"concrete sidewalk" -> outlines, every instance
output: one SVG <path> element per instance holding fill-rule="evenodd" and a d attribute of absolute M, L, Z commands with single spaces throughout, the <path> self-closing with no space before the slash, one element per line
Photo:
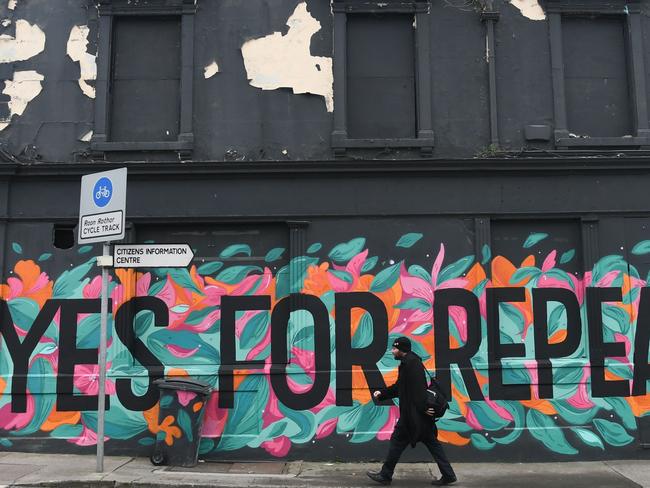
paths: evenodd
<path fill-rule="evenodd" d="M 71 455 L 12 453 L 0 453 L 0 487 L 58 487 L 73 488 L 108 487 L 112 488 L 133 487 L 141 488 L 173 486 L 177 488 L 230 487 L 262 487 L 266 488 L 285 487 L 307 488 L 328 487 L 368 487 L 379 486 L 366 477 L 365 472 L 370 469 L 378 469 L 379 464 L 351 463 L 264 462 L 202 462 L 195 468 L 155 467 L 145 458 L 120 457 L 112 456 L 105 458 L 105 473 L 95 473 L 96 458 L 92 455 Z M 517 464 L 497 463 L 486 464 L 472 463 L 459 463 L 454 465 L 459 478 L 458 487 L 555 488 L 565 487 L 586 488 L 650 487 L 650 462 L 634 461 L 579 462 Z M 433 476 L 439 476 L 434 464 L 399 464 L 392 486 L 401 487 L 428 486 Z"/>

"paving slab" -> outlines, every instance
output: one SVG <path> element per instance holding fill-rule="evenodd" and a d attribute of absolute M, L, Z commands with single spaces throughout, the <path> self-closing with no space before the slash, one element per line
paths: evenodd
<path fill-rule="evenodd" d="M 366 477 L 366 471 L 379 469 L 380 463 L 248 462 L 201 462 L 197 468 L 157 467 L 150 464 L 148 458 L 105 457 L 105 473 L 95 473 L 95 456 L 10 453 L 0 458 L 0 488 L 4 485 L 12 487 L 89 488 L 212 488 L 216 486 L 227 488 L 316 488 L 343 487 L 350 488 L 379 486 Z M 453 464 L 460 480 L 454 486 L 472 488 L 546 488 L 550 487 L 595 488 L 627 488 L 650 487 L 650 467 L 646 461 L 609 461 L 603 462 L 501 463 L 461 463 Z M 407 488 L 428 486 L 432 478 L 439 476 L 436 465 L 425 463 L 399 463 L 391 486 Z"/>

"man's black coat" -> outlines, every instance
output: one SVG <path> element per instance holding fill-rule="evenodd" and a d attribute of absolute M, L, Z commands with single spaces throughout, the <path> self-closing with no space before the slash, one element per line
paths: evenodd
<path fill-rule="evenodd" d="M 398 378 L 396 383 L 387 388 L 382 390 L 379 399 L 399 398 L 400 424 L 408 433 L 410 443 L 413 447 L 418 441 L 426 441 L 435 435 L 435 425 L 433 417 L 426 415 L 426 390 L 427 386 L 424 367 L 419 356 L 412 352 L 408 352 L 400 361 L 400 365 L 398 369 Z"/>

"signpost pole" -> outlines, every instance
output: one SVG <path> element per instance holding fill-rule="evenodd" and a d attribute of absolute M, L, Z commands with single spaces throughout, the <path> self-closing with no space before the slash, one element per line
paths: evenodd
<path fill-rule="evenodd" d="M 99 369 L 98 386 L 96 471 L 101 474 L 104 469 L 104 450 L 106 397 L 107 341 L 109 305 L 108 288 L 109 269 L 113 264 L 109 241 L 119 241 L 125 237 L 126 194 L 127 186 L 127 168 L 116 169 L 82 176 L 79 208 L 78 243 L 83 244 L 103 242 L 102 256 L 97 256 L 97 264 L 101 269 L 102 284 L 100 318 L 100 335 L 98 357 L 98 365 Z"/>
<path fill-rule="evenodd" d="M 96 471 L 101 474 L 104 470 L 104 441 L 105 411 L 105 393 L 106 373 L 107 351 L 108 294 L 108 267 L 103 265 L 102 270 L 101 309 L 100 330 L 99 353 L 98 364 L 99 362 L 98 407 L 97 430 L 97 467 Z M 102 255 L 105 257 L 110 257 L 110 242 L 104 242 Z"/>

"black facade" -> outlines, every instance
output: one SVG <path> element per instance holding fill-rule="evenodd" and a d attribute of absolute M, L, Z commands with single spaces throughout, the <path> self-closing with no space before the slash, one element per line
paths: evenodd
<path fill-rule="evenodd" d="M 165 375 L 190 375 L 213 384 L 217 392 L 208 402 L 202 456 L 233 458 L 373 459 L 381 456 L 398 407 L 373 403 L 368 391 L 394 379 L 395 364 L 385 346 L 396 335 L 410 336 L 428 368 L 435 370 L 453 401 L 439 428 L 455 459 L 488 460 L 594 459 L 647 456 L 648 366 L 650 207 L 644 192 L 650 181 L 647 96 L 648 6 L 645 1 L 411 1 L 332 1 L 102 0 L 98 2 L 19 0 L 4 7 L 6 40 L 1 44 L 5 128 L 0 131 L 0 444 L 6 449 L 91 449 L 96 444 L 98 273 L 93 259 L 102 247 L 75 245 L 80 176 L 119 167 L 128 167 L 127 242 L 190 243 L 196 255 L 189 269 L 154 268 L 112 271 L 107 431 L 109 452 L 148 453 L 156 437 L 172 444 L 185 431 L 182 417 L 160 423 L 152 381 Z"/>

